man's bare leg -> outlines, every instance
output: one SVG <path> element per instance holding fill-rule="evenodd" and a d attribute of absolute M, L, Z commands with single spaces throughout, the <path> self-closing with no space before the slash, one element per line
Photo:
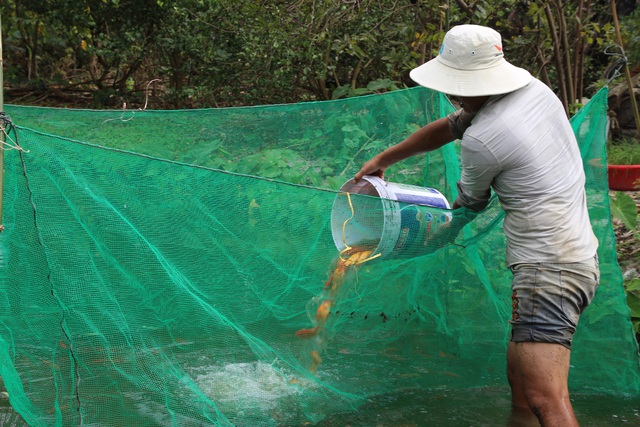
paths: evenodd
<path fill-rule="evenodd" d="M 570 350 L 558 344 L 526 342 L 518 343 L 510 342 L 507 354 L 508 376 L 512 391 L 512 400 L 514 411 L 512 415 L 512 425 L 528 426 L 533 419 L 531 415 L 535 415 L 543 427 L 579 427 L 570 401 L 567 382 L 570 358 Z"/>
<path fill-rule="evenodd" d="M 507 425 L 510 427 L 532 427 L 540 425 L 536 416 L 529 407 L 525 395 L 522 381 L 519 376 L 519 372 L 518 368 L 519 364 L 515 348 L 515 343 L 509 342 L 507 353 L 507 376 L 511 388 L 512 402 L 512 410 Z"/>

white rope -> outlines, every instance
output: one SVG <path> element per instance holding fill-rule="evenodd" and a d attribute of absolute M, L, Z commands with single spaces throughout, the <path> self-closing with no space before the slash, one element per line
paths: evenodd
<path fill-rule="evenodd" d="M 0 112 L 0 133 L 5 136 L 0 141 L 0 149 L 7 150 L 17 150 L 26 153 L 30 151 L 22 148 L 10 135 L 8 131 L 12 126 L 12 123 L 10 119 L 4 112 Z M 11 143 L 7 142 L 8 139 Z"/>
<path fill-rule="evenodd" d="M 122 122 L 127 122 L 131 120 L 135 117 L 136 110 L 131 110 L 131 117 L 127 118 L 124 117 L 127 110 L 127 105 L 124 101 L 122 109 L 122 114 L 117 118 L 103 120 L 102 125 L 110 121 L 120 120 Z M 138 108 L 137 111 L 143 111 L 147 109 L 148 101 L 149 93 L 148 95 L 149 90 L 149 86 L 153 83 L 162 80 L 160 79 L 153 79 L 147 83 L 145 90 L 145 102 L 143 108 Z"/>

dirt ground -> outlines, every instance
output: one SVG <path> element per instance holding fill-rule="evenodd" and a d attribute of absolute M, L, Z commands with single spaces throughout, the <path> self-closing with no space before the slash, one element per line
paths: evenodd
<path fill-rule="evenodd" d="M 631 231 L 627 230 L 625 226 L 618 220 L 614 218 L 613 223 L 617 245 L 618 261 L 622 269 L 625 278 L 629 279 L 635 277 L 640 277 L 640 240 L 635 237 Z M 634 199 L 640 213 L 640 191 L 638 192 L 626 192 Z M 636 227 L 640 233 L 640 220 Z"/>

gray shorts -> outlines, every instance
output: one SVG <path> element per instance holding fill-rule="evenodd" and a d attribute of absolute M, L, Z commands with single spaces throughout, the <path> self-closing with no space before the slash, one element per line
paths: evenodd
<path fill-rule="evenodd" d="M 600 276 L 597 255 L 592 259 L 583 262 L 558 264 L 552 263 L 523 263 L 514 265 L 510 268 L 513 274 L 512 291 L 512 318 L 510 322 L 512 326 L 511 342 L 539 342 L 560 344 L 570 349 L 574 332 L 581 314 L 591 302 L 599 283 Z"/>

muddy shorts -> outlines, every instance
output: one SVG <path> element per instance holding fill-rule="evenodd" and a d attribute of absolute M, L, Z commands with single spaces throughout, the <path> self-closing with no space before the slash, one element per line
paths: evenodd
<path fill-rule="evenodd" d="M 574 332 L 581 314 L 591 302 L 599 283 L 599 269 L 597 255 L 593 258 L 583 262 L 558 264 L 554 263 L 523 263 L 514 265 L 510 268 L 513 274 L 512 291 L 512 318 L 510 322 L 512 326 L 511 341 L 518 342 L 539 342 L 560 344 L 570 349 Z"/>

